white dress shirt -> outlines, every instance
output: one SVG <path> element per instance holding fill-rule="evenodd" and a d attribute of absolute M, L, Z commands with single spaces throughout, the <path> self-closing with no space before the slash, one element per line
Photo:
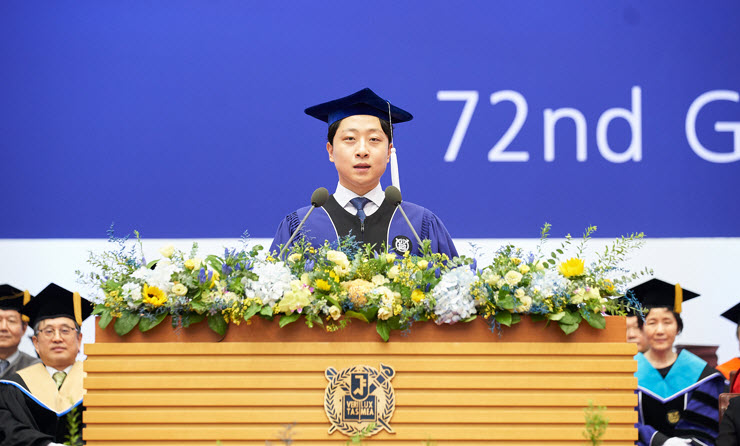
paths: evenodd
<path fill-rule="evenodd" d="M 352 214 L 357 215 L 357 210 L 351 202 L 349 201 L 354 198 L 360 196 L 338 183 L 335 193 L 333 195 L 339 205 Z M 367 217 L 371 215 L 378 210 L 385 197 L 385 193 L 380 184 L 363 196 L 370 200 L 364 207 L 364 211 Z"/>

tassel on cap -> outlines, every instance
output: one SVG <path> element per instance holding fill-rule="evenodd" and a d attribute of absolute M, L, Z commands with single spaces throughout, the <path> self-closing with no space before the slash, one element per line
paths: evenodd
<path fill-rule="evenodd" d="M 398 162 L 395 147 L 392 147 L 391 150 L 391 177 L 392 185 L 401 190 L 400 185 L 398 166 Z"/>
<path fill-rule="evenodd" d="M 23 306 L 27 305 L 30 301 L 31 298 L 30 293 L 28 290 L 24 290 L 23 295 Z M 23 314 L 21 316 L 22 321 L 26 323 L 30 322 L 30 318 L 27 315 Z"/>
<path fill-rule="evenodd" d="M 677 283 L 675 286 L 675 292 L 674 311 L 679 314 L 681 313 L 682 309 L 683 295 L 683 291 L 681 286 Z"/>
<path fill-rule="evenodd" d="M 81 300 L 81 295 L 77 292 L 73 292 L 73 303 L 75 320 L 80 327 L 83 321 L 82 315 Z"/>

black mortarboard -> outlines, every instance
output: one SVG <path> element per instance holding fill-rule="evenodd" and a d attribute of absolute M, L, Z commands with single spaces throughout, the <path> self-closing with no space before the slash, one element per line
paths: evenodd
<path fill-rule="evenodd" d="M 51 283 L 34 298 L 24 307 L 24 313 L 29 316 L 31 325 L 34 325 L 42 320 L 60 317 L 68 317 L 75 320 L 79 326 L 92 313 L 93 307 L 92 303 L 82 297 L 76 292 L 71 292 L 53 283 Z"/>
<path fill-rule="evenodd" d="M 331 124 L 347 117 L 357 115 L 368 115 L 377 117 L 393 123 L 399 123 L 409 121 L 414 118 L 410 113 L 402 109 L 391 104 L 377 95 L 370 88 L 366 88 L 348 96 L 313 106 L 305 109 L 305 113 L 320 120 Z"/>
<path fill-rule="evenodd" d="M 23 306 L 33 297 L 26 291 L 22 291 L 8 284 L 0 285 L 0 310 L 15 310 L 22 313 Z M 28 320 L 25 316 L 23 320 Z"/>
<path fill-rule="evenodd" d="M 631 288 L 631 290 L 636 298 L 641 302 L 643 306 L 648 308 L 655 307 L 666 307 L 671 309 L 677 313 L 681 313 L 681 307 L 683 302 L 699 296 L 699 294 L 682 288 L 679 284 L 672 284 L 655 278 Z"/>
<path fill-rule="evenodd" d="M 734 306 L 723 313 L 722 312 L 721 316 L 724 317 L 732 322 L 740 325 L 740 303 L 739 303 Z"/>

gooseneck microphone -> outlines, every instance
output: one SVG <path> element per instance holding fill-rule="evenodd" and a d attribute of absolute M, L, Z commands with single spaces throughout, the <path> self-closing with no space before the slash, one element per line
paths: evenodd
<path fill-rule="evenodd" d="M 279 253 L 278 258 L 281 259 L 293 240 L 299 232 L 308 218 L 315 208 L 324 206 L 329 197 L 328 189 L 321 187 L 314 191 L 311 197 L 311 207 L 289 239 Z"/>
<path fill-rule="evenodd" d="M 401 205 L 402 200 L 402 196 L 400 191 L 397 187 L 390 185 L 385 190 L 385 198 L 392 204 L 398 208 L 401 212 L 404 218 L 415 237 L 421 248 L 422 242 L 420 238 L 412 225 L 406 215 Z"/>

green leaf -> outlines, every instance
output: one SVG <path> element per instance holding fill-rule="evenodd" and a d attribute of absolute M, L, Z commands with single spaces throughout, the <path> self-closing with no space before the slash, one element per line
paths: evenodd
<path fill-rule="evenodd" d="M 519 314 L 512 314 L 512 318 L 511 323 L 513 325 L 519 323 L 521 320 L 521 315 Z"/>
<path fill-rule="evenodd" d="M 91 314 L 92 316 L 101 314 L 105 311 L 106 311 L 108 307 L 107 307 L 103 304 L 97 304 Z"/>
<path fill-rule="evenodd" d="M 588 317 L 584 318 L 592 327 L 599 329 L 604 329 L 606 325 L 604 316 L 600 313 L 591 313 Z"/>
<path fill-rule="evenodd" d="M 117 318 L 114 324 L 114 328 L 116 333 L 120 336 L 122 336 L 130 332 L 138 323 L 140 318 L 139 314 L 136 314 L 128 312 L 123 312 L 121 317 Z"/>
<path fill-rule="evenodd" d="M 547 316 L 546 316 L 542 314 L 529 314 L 530 318 L 532 321 L 537 322 L 542 321 L 547 319 Z"/>
<path fill-rule="evenodd" d="M 209 315 L 207 319 L 208 325 L 213 331 L 222 336 L 225 335 L 228 328 L 228 324 L 225 320 L 221 314 L 215 314 L 213 315 Z"/>
<path fill-rule="evenodd" d="M 566 313 L 563 311 L 562 311 L 558 313 L 551 313 L 547 315 L 547 318 L 550 320 L 559 321 L 564 317 Z"/>
<path fill-rule="evenodd" d="M 192 313 L 188 314 L 185 314 L 182 318 L 182 324 L 183 328 L 186 328 L 193 324 L 196 324 L 204 320 L 206 316 L 206 315 L 203 314 Z"/>
<path fill-rule="evenodd" d="M 558 323 L 560 327 L 566 335 L 568 335 L 575 331 L 578 327 L 579 325 L 578 323 L 572 324 L 565 324 L 561 322 Z"/>
<path fill-rule="evenodd" d="M 153 260 L 148 263 L 147 262 L 146 268 L 148 269 L 152 269 L 159 261 L 159 259 L 155 260 Z"/>
<path fill-rule="evenodd" d="M 139 331 L 144 332 L 150 330 L 158 325 L 164 320 L 168 313 L 164 312 L 156 315 L 154 319 L 145 318 L 141 318 L 139 324 Z"/>
<path fill-rule="evenodd" d="M 407 326 L 401 322 L 401 317 L 399 316 L 396 316 L 392 317 L 387 320 L 389 328 L 392 330 L 402 330 L 406 328 L 407 328 Z"/>
<path fill-rule="evenodd" d="M 512 321 L 512 314 L 508 312 L 497 312 L 495 315 L 495 320 L 499 323 L 506 326 L 510 326 Z"/>
<path fill-rule="evenodd" d="M 503 298 L 499 298 L 498 303 L 498 305 L 504 309 L 509 310 L 513 310 L 514 308 L 514 301 L 513 296 L 509 295 L 507 295 L 507 296 Z"/>
<path fill-rule="evenodd" d="M 556 249 L 557 252 L 562 255 L 564 253 L 562 249 Z"/>
<path fill-rule="evenodd" d="M 382 339 L 386 342 L 389 340 L 390 331 L 390 327 L 388 325 L 387 321 L 379 320 L 378 319 L 376 326 L 376 330 Z"/>
<path fill-rule="evenodd" d="M 564 315 L 559 321 L 560 324 L 579 324 L 582 319 L 581 315 L 577 312 L 571 312 L 567 310 L 566 310 Z"/>
<path fill-rule="evenodd" d="M 261 308 L 261 306 L 253 303 L 247 310 L 244 314 L 243 317 L 245 321 L 249 321 L 248 320 L 259 312 Z"/>
<path fill-rule="evenodd" d="M 106 308 L 106 311 L 102 312 L 101 315 L 99 322 L 99 328 L 104 329 L 109 325 L 113 318 L 110 310 Z"/>
<path fill-rule="evenodd" d="M 265 317 L 270 318 L 273 316 L 273 310 L 269 305 L 265 305 L 260 309 L 259 314 Z"/>
<path fill-rule="evenodd" d="M 477 315 L 472 315 L 467 318 L 460 321 L 465 323 L 470 322 L 476 319 L 477 317 Z"/>
<path fill-rule="evenodd" d="M 351 311 L 344 312 L 347 317 L 355 318 L 361 320 L 365 322 L 369 322 L 368 318 L 363 314 L 359 312 L 353 311 L 349 310 Z"/>
<path fill-rule="evenodd" d="M 294 322 L 300 318 L 301 314 L 296 312 L 296 313 L 287 314 L 283 315 L 280 316 L 279 325 L 281 328 L 293 322 Z"/>
<path fill-rule="evenodd" d="M 555 265 L 556 261 L 553 259 L 548 259 L 547 262 L 552 265 Z"/>
<path fill-rule="evenodd" d="M 203 302 L 199 300 L 193 300 L 195 301 L 191 301 L 191 308 L 195 311 L 199 313 L 203 313 L 209 310 L 208 305 Z"/>

